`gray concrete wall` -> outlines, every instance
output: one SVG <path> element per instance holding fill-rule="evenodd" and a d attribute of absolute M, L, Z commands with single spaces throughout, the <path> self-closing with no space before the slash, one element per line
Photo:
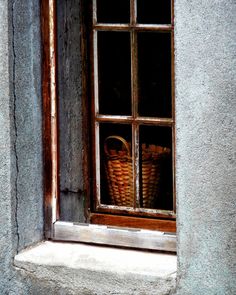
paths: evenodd
<path fill-rule="evenodd" d="M 11 171 L 14 164 L 14 160 L 12 150 L 11 129 L 12 127 L 10 111 L 10 89 L 9 80 L 10 76 L 9 65 L 9 44 L 11 41 L 8 36 L 8 20 L 9 16 L 8 5 L 8 1 L 0 1 L 0 34 L 1 38 L 0 45 L 0 164 L 0 232 L 0 259 L 1 263 L 0 270 L 0 290 L 6 290 L 7 287 L 11 278 L 11 267 L 13 255 L 16 246 L 17 240 L 15 236 L 16 231 L 15 212 L 16 201 L 12 198 L 12 194 L 14 191 L 14 181 L 11 175 Z"/>
<path fill-rule="evenodd" d="M 13 1 L 12 30 L 13 52 L 12 65 L 13 85 L 12 92 L 14 111 L 14 123 L 15 141 L 14 150 L 16 157 L 16 180 L 15 180 L 17 204 L 18 236 L 19 240 L 19 250 L 30 244 L 34 243 L 42 239 L 43 225 L 43 204 L 42 155 L 42 111 L 41 88 L 41 39 L 39 1 Z"/>
<path fill-rule="evenodd" d="M 43 238 L 43 216 L 42 167 L 42 117 L 41 94 L 41 59 L 39 1 L 14 1 L 0 0 L 0 7 L 0 294 L 20 294 L 19 290 L 23 289 L 23 281 L 29 278 L 20 279 L 13 267 L 13 259 L 16 253 L 27 246 L 39 241 Z"/>
<path fill-rule="evenodd" d="M 177 133 L 177 197 L 178 219 L 178 295 L 200 294 L 229 295 L 236 294 L 236 204 L 235 200 L 236 192 L 236 139 L 235 135 L 236 125 L 236 74 L 236 2 L 232 0 L 223 1 L 217 0 L 201 1 L 203 0 L 175 0 L 175 9 L 176 32 L 175 36 L 176 58 L 176 111 Z"/>

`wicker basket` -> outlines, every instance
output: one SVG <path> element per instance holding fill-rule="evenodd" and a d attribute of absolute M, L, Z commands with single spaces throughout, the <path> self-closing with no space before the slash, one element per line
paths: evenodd
<path fill-rule="evenodd" d="M 110 202 L 111 204 L 120 206 L 133 207 L 134 203 L 133 170 L 133 166 L 130 146 L 123 137 L 113 135 L 115 136 L 110 136 L 105 139 L 104 148 L 106 157 L 105 168 L 108 186 Z M 160 189 L 161 174 L 162 166 L 166 157 L 170 155 L 170 149 L 159 146 L 142 144 L 142 172 L 141 170 L 142 177 L 141 189 L 142 193 L 142 202 L 141 206 L 145 208 L 153 208 L 155 204 L 155 201 L 158 196 Z M 108 141 L 118 141 L 122 143 L 122 147 L 115 149 L 108 148 Z"/>

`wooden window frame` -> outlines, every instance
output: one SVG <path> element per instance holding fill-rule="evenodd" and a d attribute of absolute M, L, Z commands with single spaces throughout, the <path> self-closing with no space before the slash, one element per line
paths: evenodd
<path fill-rule="evenodd" d="M 132 222 L 132 219 L 123 215 L 133 215 L 148 218 L 142 219 L 141 223 L 147 223 L 150 229 L 159 229 L 172 232 L 176 230 L 174 222 L 176 209 L 175 192 L 175 178 L 173 173 L 173 210 L 162 210 L 154 209 L 136 208 L 135 213 L 132 208 L 119 208 L 119 206 L 101 204 L 99 173 L 99 167 L 100 163 L 98 147 L 99 129 L 99 124 L 104 122 L 109 123 L 126 123 L 132 124 L 133 131 L 132 132 L 133 151 L 137 156 L 139 153 L 139 145 L 135 143 L 138 130 L 140 124 L 147 124 L 151 126 L 167 126 L 172 128 L 173 172 L 175 171 L 175 136 L 174 81 L 174 46 L 173 1 L 172 4 L 172 17 L 171 24 L 167 25 L 155 25 L 137 24 L 136 0 L 130 1 L 131 20 L 130 24 L 98 23 L 96 16 L 96 4 L 97 0 L 93 0 L 92 35 L 90 39 L 93 46 L 91 52 L 92 76 L 92 95 L 93 105 L 92 109 L 93 115 L 93 144 L 94 148 L 93 155 L 93 162 L 97 164 L 92 170 L 98 172 L 93 177 L 94 181 L 93 186 L 94 190 L 93 194 L 94 198 L 95 207 L 94 211 L 98 211 L 100 213 L 91 213 L 91 222 L 104 224 L 104 220 L 109 223 L 108 217 L 104 214 L 114 213 L 118 216 L 112 218 L 112 224 L 125 226 L 140 227 L 140 222 L 136 221 Z M 172 86 L 172 118 L 164 118 L 144 117 L 138 116 L 138 102 L 137 51 L 137 32 L 167 32 L 171 34 L 171 50 L 172 54 L 171 58 Z M 129 32 L 131 35 L 131 78 L 132 100 L 133 110 L 132 115 L 128 116 L 110 115 L 103 115 L 99 114 L 98 81 L 98 67 L 97 44 L 97 35 L 99 31 L 114 32 L 120 31 Z M 139 183 L 137 167 L 139 166 L 138 161 L 138 157 L 134 155 L 137 163 L 134 163 L 134 177 L 136 185 L 134 187 L 134 194 L 137 198 L 135 189 L 139 187 Z M 163 227 L 163 223 L 155 218 L 161 218 L 165 219 L 165 227 Z"/>
<path fill-rule="evenodd" d="M 41 7 L 42 48 L 43 54 L 42 75 L 43 123 L 44 161 L 44 194 L 45 238 L 55 240 L 64 240 L 113 245 L 134 247 L 139 248 L 154 249 L 170 251 L 175 251 L 176 247 L 176 238 L 174 232 L 176 231 L 175 212 L 176 209 L 174 205 L 174 214 L 167 215 L 160 211 L 158 213 L 159 219 L 150 218 L 158 212 L 150 212 L 149 218 L 141 218 L 134 216 L 118 216 L 100 213 L 90 213 L 90 225 L 59 221 L 59 155 L 58 132 L 58 115 L 57 74 L 57 42 L 56 19 L 56 0 L 41 0 Z M 98 29 L 122 30 L 127 29 L 131 30 L 152 31 L 171 31 L 172 60 L 171 64 L 172 76 L 172 119 L 148 119 L 150 124 L 154 123 L 163 126 L 172 126 L 172 145 L 175 146 L 175 141 L 174 82 L 174 57 L 173 59 L 174 45 L 173 14 L 173 4 L 174 0 L 171 0 L 172 10 L 172 25 L 128 25 L 124 28 L 120 26 L 97 24 Z M 108 116 L 96 116 L 100 122 L 109 120 Z M 175 151 L 173 151 L 173 171 L 175 171 Z M 174 196 L 175 194 L 175 176 L 173 176 Z M 136 231 L 130 230 L 130 226 L 138 228 Z M 135 12 L 131 8 L 131 15 L 134 17 Z M 82 55 L 85 49 L 82 43 Z M 108 212 L 106 207 L 103 212 Z M 124 226 L 119 228 L 117 225 Z M 131 7 L 135 7 L 134 3 Z"/>

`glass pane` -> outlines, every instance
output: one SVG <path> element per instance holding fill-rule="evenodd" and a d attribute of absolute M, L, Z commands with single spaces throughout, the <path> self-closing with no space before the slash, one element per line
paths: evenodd
<path fill-rule="evenodd" d="M 104 123 L 100 125 L 100 161 L 101 193 L 101 203 L 106 204 L 129 207 L 133 207 L 133 186 L 132 159 L 131 138 L 132 140 L 131 126 L 126 124 L 116 124 Z"/>
<path fill-rule="evenodd" d="M 172 157 L 171 153 L 172 145 L 172 130 L 170 127 L 150 126 L 140 126 L 140 154 L 142 150 L 142 157 L 140 157 L 140 174 L 141 207 L 148 208 L 158 209 L 173 210 L 173 201 L 172 168 Z"/>
<path fill-rule="evenodd" d="M 100 23 L 129 23 L 130 21 L 130 1 L 128 0 L 110 1 L 112 0 L 97 0 L 97 22 Z"/>
<path fill-rule="evenodd" d="M 171 0 L 137 0 L 137 19 L 138 23 L 147 24 L 170 24 L 171 22 Z"/>
<path fill-rule="evenodd" d="M 130 41 L 130 34 L 127 32 L 100 32 L 98 34 L 98 76 L 99 84 L 99 114 L 122 115 L 131 115 L 131 80 Z"/>
<path fill-rule="evenodd" d="M 143 32 L 138 34 L 138 70 L 139 92 L 139 116 L 156 117 L 171 117 L 171 33 L 155 33 Z"/>

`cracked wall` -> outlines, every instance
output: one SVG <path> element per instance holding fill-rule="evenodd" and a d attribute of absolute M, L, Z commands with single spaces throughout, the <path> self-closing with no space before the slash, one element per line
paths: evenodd
<path fill-rule="evenodd" d="M 18 228 L 19 250 L 30 244 L 42 239 L 43 221 L 42 201 L 43 197 L 42 192 L 42 113 L 41 90 L 41 58 L 39 1 L 12 1 L 12 37 L 13 59 L 12 72 L 13 82 L 13 108 L 15 139 L 14 140 L 14 150 L 16 158 L 16 171 L 15 190 L 17 211 L 17 226 Z"/>
<path fill-rule="evenodd" d="M 12 29 L 12 37 L 11 41 L 12 45 L 12 60 L 10 61 L 12 64 L 12 85 L 13 85 L 12 89 L 13 109 L 12 113 L 13 117 L 13 124 L 12 124 L 14 128 L 13 133 L 13 142 L 12 142 L 15 159 L 14 164 L 15 162 L 15 185 L 14 189 L 15 195 L 15 210 L 14 215 L 15 219 L 16 235 L 16 251 L 18 254 L 20 239 L 19 232 L 18 215 L 18 211 L 19 207 L 18 206 L 19 202 L 18 197 L 18 176 L 19 172 L 18 155 L 17 146 L 18 132 L 17 127 L 18 129 L 16 117 L 17 119 L 17 108 L 16 104 L 17 98 L 15 89 L 14 85 L 16 85 L 16 59 L 15 38 L 15 29 L 16 31 L 15 24 L 15 19 L 14 15 L 15 1 L 14 2 L 13 0 L 11 9 L 12 23 L 11 21 Z"/>
<path fill-rule="evenodd" d="M 17 290 L 24 289 L 22 281 L 29 280 L 20 278 L 13 268 L 13 258 L 16 253 L 27 246 L 43 239 L 43 216 L 42 167 L 42 117 L 41 94 L 41 57 L 39 1 L 14 1 L 0 0 L 0 7 L 0 132 L 0 279 L 0 294 L 19 294 Z"/>
<path fill-rule="evenodd" d="M 9 14 L 7 1 L 0 1 L 0 18 L 1 22 L 0 31 L 1 40 L 0 45 L 0 164 L 0 238 L 0 259 L 1 263 L 0 270 L 0 289 L 5 291 L 12 276 L 11 269 L 12 258 L 14 253 L 14 242 L 16 241 L 14 237 L 15 229 L 14 217 L 15 207 L 15 201 L 12 197 L 12 184 L 14 187 L 14 181 L 11 177 L 11 171 L 14 164 L 12 163 L 11 142 L 11 128 L 13 127 L 10 118 L 10 101 L 11 103 L 9 80 L 10 76 L 9 67 L 9 53 L 10 41 L 7 33 L 8 29 L 8 20 Z"/>

